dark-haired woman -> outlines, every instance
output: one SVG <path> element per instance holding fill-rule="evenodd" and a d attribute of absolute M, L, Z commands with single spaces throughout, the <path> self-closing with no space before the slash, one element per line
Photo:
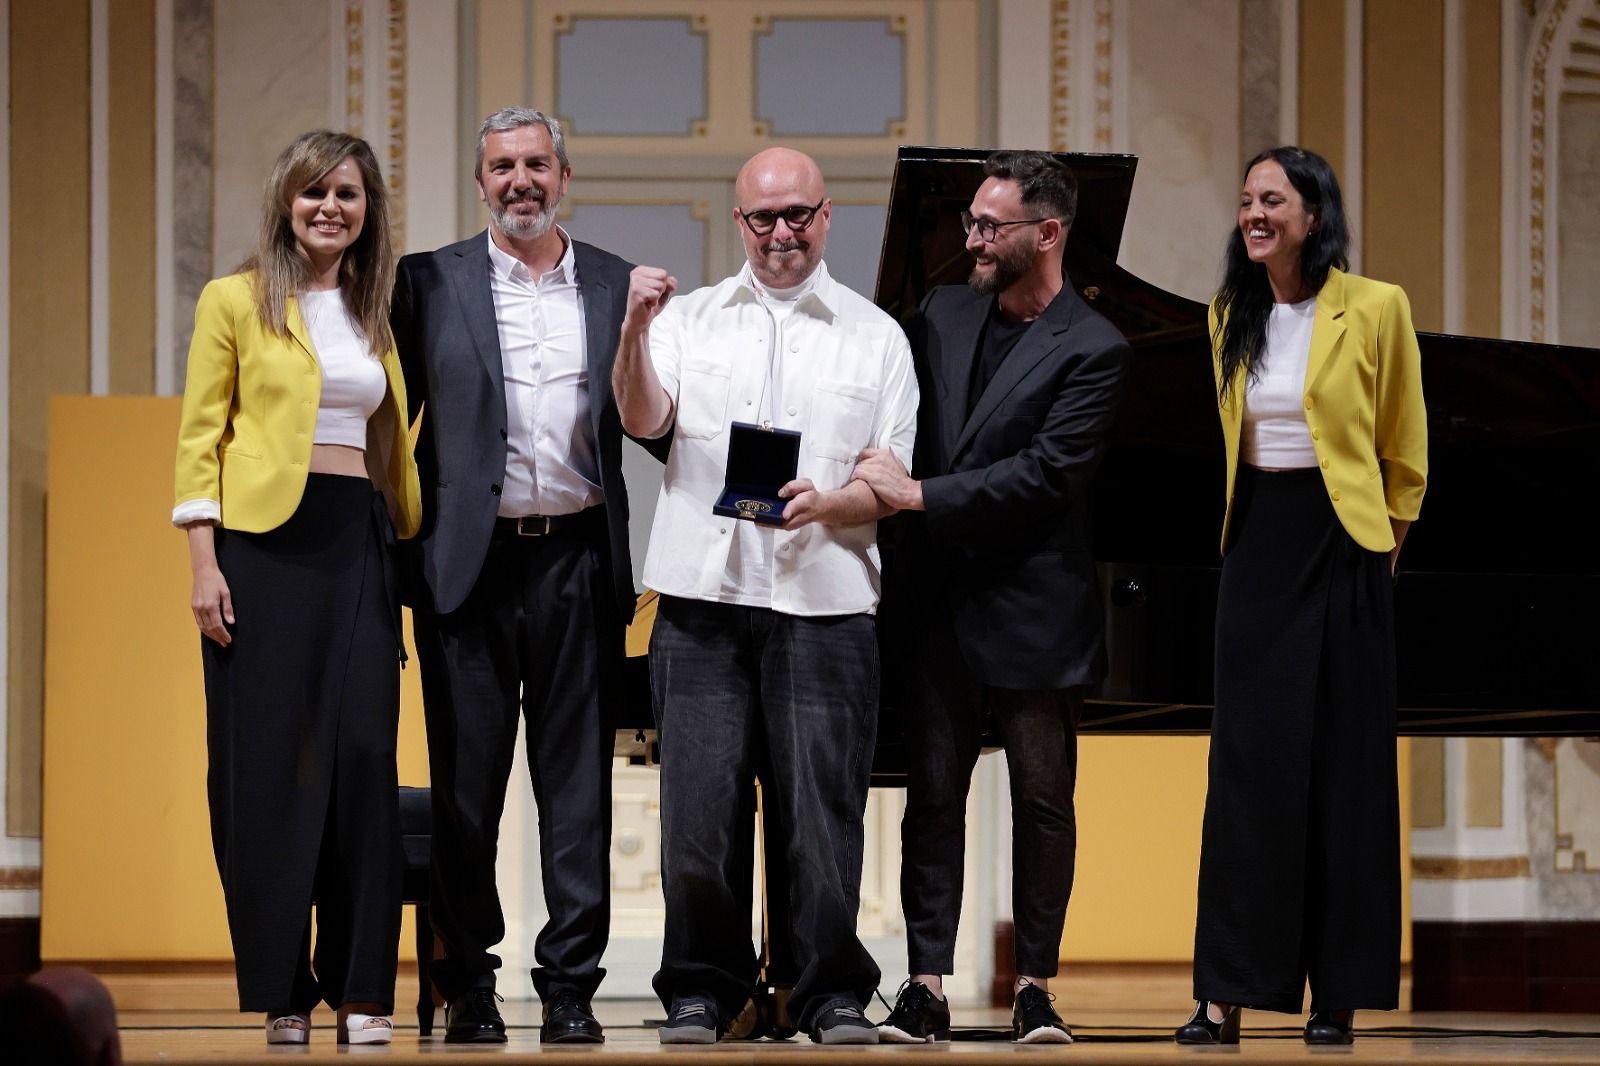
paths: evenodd
<path fill-rule="evenodd" d="M 1313 991 L 1306 1043 L 1350 1043 L 1354 1009 L 1395 1009 L 1399 982 L 1400 902 L 1392 574 L 1408 526 L 1418 515 L 1426 481 L 1426 429 L 1418 347 L 1402 289 L 1345 272 L 1349 236 L 1337 181 L 1327 162 L 1313 152 L 1282 146 L 1249 162 L 1222 288 L 1212 303 L 1210 323 L 1227 469 L 1215 659 L 1215 703 L 1200 868 L 1194 975 L 1195 1012 L 1175 1034 L 1179 1043 L 1236 1042 L 1241 1007 L 1299 1014 L 1307 979 Z"/>
<path fill-rule="evenodd" d="M 241 1011 L 266 1013 L 267 1043 L 306 1044 L 312 1008 L 321 1000 L 338 1010 L 338 1043 L 389 1043 L 400 914 L 400 870 L 396 767 L 400 626 L 389 561 L 394 534 L 409 538 L 420 524 L 419 489 L 408 441 L 405 388 L 387 323 L 394 268 L 385 186 L 370 146 L 349 135 L 315 130 L 298 138 L 282 153 L 269 179 L 256 251 L 238 273 L 210 282 L 200 296 L 189 357 L 177 453 L 174 523 L 187 531 L 193 580 L 191 607 L 203 637 L 212 832 L 234 949 Z M 310 953 L 312 900 L 318 910 L 315 954 Z"/>

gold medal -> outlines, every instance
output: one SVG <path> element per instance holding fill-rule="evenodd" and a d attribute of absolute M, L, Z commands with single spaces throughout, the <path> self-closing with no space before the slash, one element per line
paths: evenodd
<path fill-rule="evenodd" d="M 734 506 L 737 510 L 749 514 L 763 514 L 771 512 L 772 508 L 771 504 L 765 501 L 753 499 L 741 499 L 734 502 Z"/>

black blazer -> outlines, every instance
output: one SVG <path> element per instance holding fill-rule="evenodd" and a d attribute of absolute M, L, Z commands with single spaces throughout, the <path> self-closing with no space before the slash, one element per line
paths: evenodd
<path fill-rule="evenodd" d="M 1017 342 L 967 417 L 969 384 L 982 327 L 996 299 L 957 285 L 934 288 L 907 325 L 921 390 L 913 475 L 921 480 L 926 512 L 912 517 L 902 532 L 902 546 L 917 599 L 927 608 L 949 611 L 960 648 L 978 683 L 1012 689 L 1056 689 L 1093 683 L 1105 674 L 1103 609 L 1092 556 L 1093 478 L 1114 419 L 1132 352 L 1122 334 L 1081 300 L 1068 284 Z"/>
<path fill-rule="evenodd" d="M 421 411 L 421 428 L 415 449 L 422 491 L 422 528 L 407 550 L 411 552 L 409 603 L 444 614 L 459 608 L 478 578 L 490 541 L 506 465 L 507 416 L 501 352 L 490 284 L 486 234 L 481 234 L 435 251 L 404 256 L 398 265 L 391 321 L 412 411 Z M 629 511 L 621 464 L 622 427 L 611 388 L 611 371 L 625 309 L 631 264 L 610 253 L 575 240 L 573 245 L 583 306 L 591 420 L 608 523 L 611 580 L 622 619 L 631 619 L 635 603 L 627 532 Z"/>

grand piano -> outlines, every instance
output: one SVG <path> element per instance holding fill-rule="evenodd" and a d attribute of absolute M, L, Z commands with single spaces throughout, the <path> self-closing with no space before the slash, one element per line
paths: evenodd
<path fill-rule="evenodd" d="M 1399 730 L 1402 735 L 1600 736 L 1600 553 L 1588 512 L 1600 480 L 1600 350 L 1419 332 L 1429 419 L 1429 484 L 1421 516 L 1406 540 L 1395 588 Z M 1132 155 L 1062 153 L 1080 183 L 1079 207 L 1064 256 L 1070 284 L 1127 336 L 1136 352 L 1128 386 L 1097 485 L 1094 547 L 1106 600 L 1109 673 L 1088 699 L 1080 729 L 1092 733 L 1197 734 L 1209 731 L 1224 466 L 1203 305 L 1157 288 L 1116 265 L 1137 163 Z M 875 298 L 888 313 L 904 318 L 936 284 L 963 284 L 971 267 L 958 217 L 982 182 L 983 149 L 901 147 L 893 177 Z M 618 753 L 649 758 L 651 721 L 643 654 L 655 594 L 647 593 L 630 639 L 631 695 L 618 731 Z M 885 689 L 874 783 L 901 783 L 899 708 L 893 686 Z M 888 678 L 897 652 L 896 613 L 888 602 L 880 618 Z M 886 567 L 894 566 L 893 532 L 885 531 Z"/>
<path fill-rule="evenodd" d="M 1399 728 L 1403 735 L 1600 735 L 1600 555 L 1587 513 L 1600 480 L 1600 350 L 1419 332 L 1429 419 L 1430 479 L 1421 518 L 1407 536 L 1396 584 Z M 1078 179 L 1081 200 L 1064 255 L 1070 284 L 1131 341 L 1135 356 L 1125 397 L 1096 486 L 1095 551 L 1105 596 L 1110 673 L 1087 700 L 1083 732 L 1187 734 L 1209 731 L 1224 465 L 1204 305 L 1163 291 L 1115 264 L 1138 159 L 1131 155 L 1061 154 Z M 875 299 L 890 314 L 904 318 L 933 285 L 963 283 L 972 266 L 958 218 L 981 183 L 982 150 L 906 147 L 898 152 Z M 898 735 L 897 702 L 887 690 L 878 770 L 893 775 Z M 884 629 L 896 624 L 888 604 Z"/>

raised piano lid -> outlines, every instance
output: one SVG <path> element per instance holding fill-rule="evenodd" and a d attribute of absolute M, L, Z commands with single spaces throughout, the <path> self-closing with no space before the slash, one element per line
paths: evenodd
<path fill-rule="evenodd" d="M 1396 590 L 1400 731 L 1407 734 L 1600 735 L 1600 554 L 1590 513 L 1600 481 L 1600 350 L 1421 333 L 1425 389 L 1429 407 L 1430 483 L 1422 517 L 1408 537 Z M 1097 487 L 1096 554 L 1106 586 L 1110 672 L 1086 711 L 1085 730 L 1113 732 L 1203 732 L 1209 727 L 1212 651 L 1222 493 L 1222 457 L 1203 304 L 1166 292 L 1115 265 L 1137 162 L 1134 156 L 1058 153 L 1079 178 L 1080 202 L 1065 254 L 1072 285 L 1127 336 L 1137 352 L 1129 387 Z M 877 285 L 877 304 L 903 318 L 934 285 L 963 283 L 971 267 L 958 217 L 981 183 L 982 149 L 902 147 L 896 164 Z M 1222 244 L 1223 230 L 1198 225 L 1194 239 Z"/>

